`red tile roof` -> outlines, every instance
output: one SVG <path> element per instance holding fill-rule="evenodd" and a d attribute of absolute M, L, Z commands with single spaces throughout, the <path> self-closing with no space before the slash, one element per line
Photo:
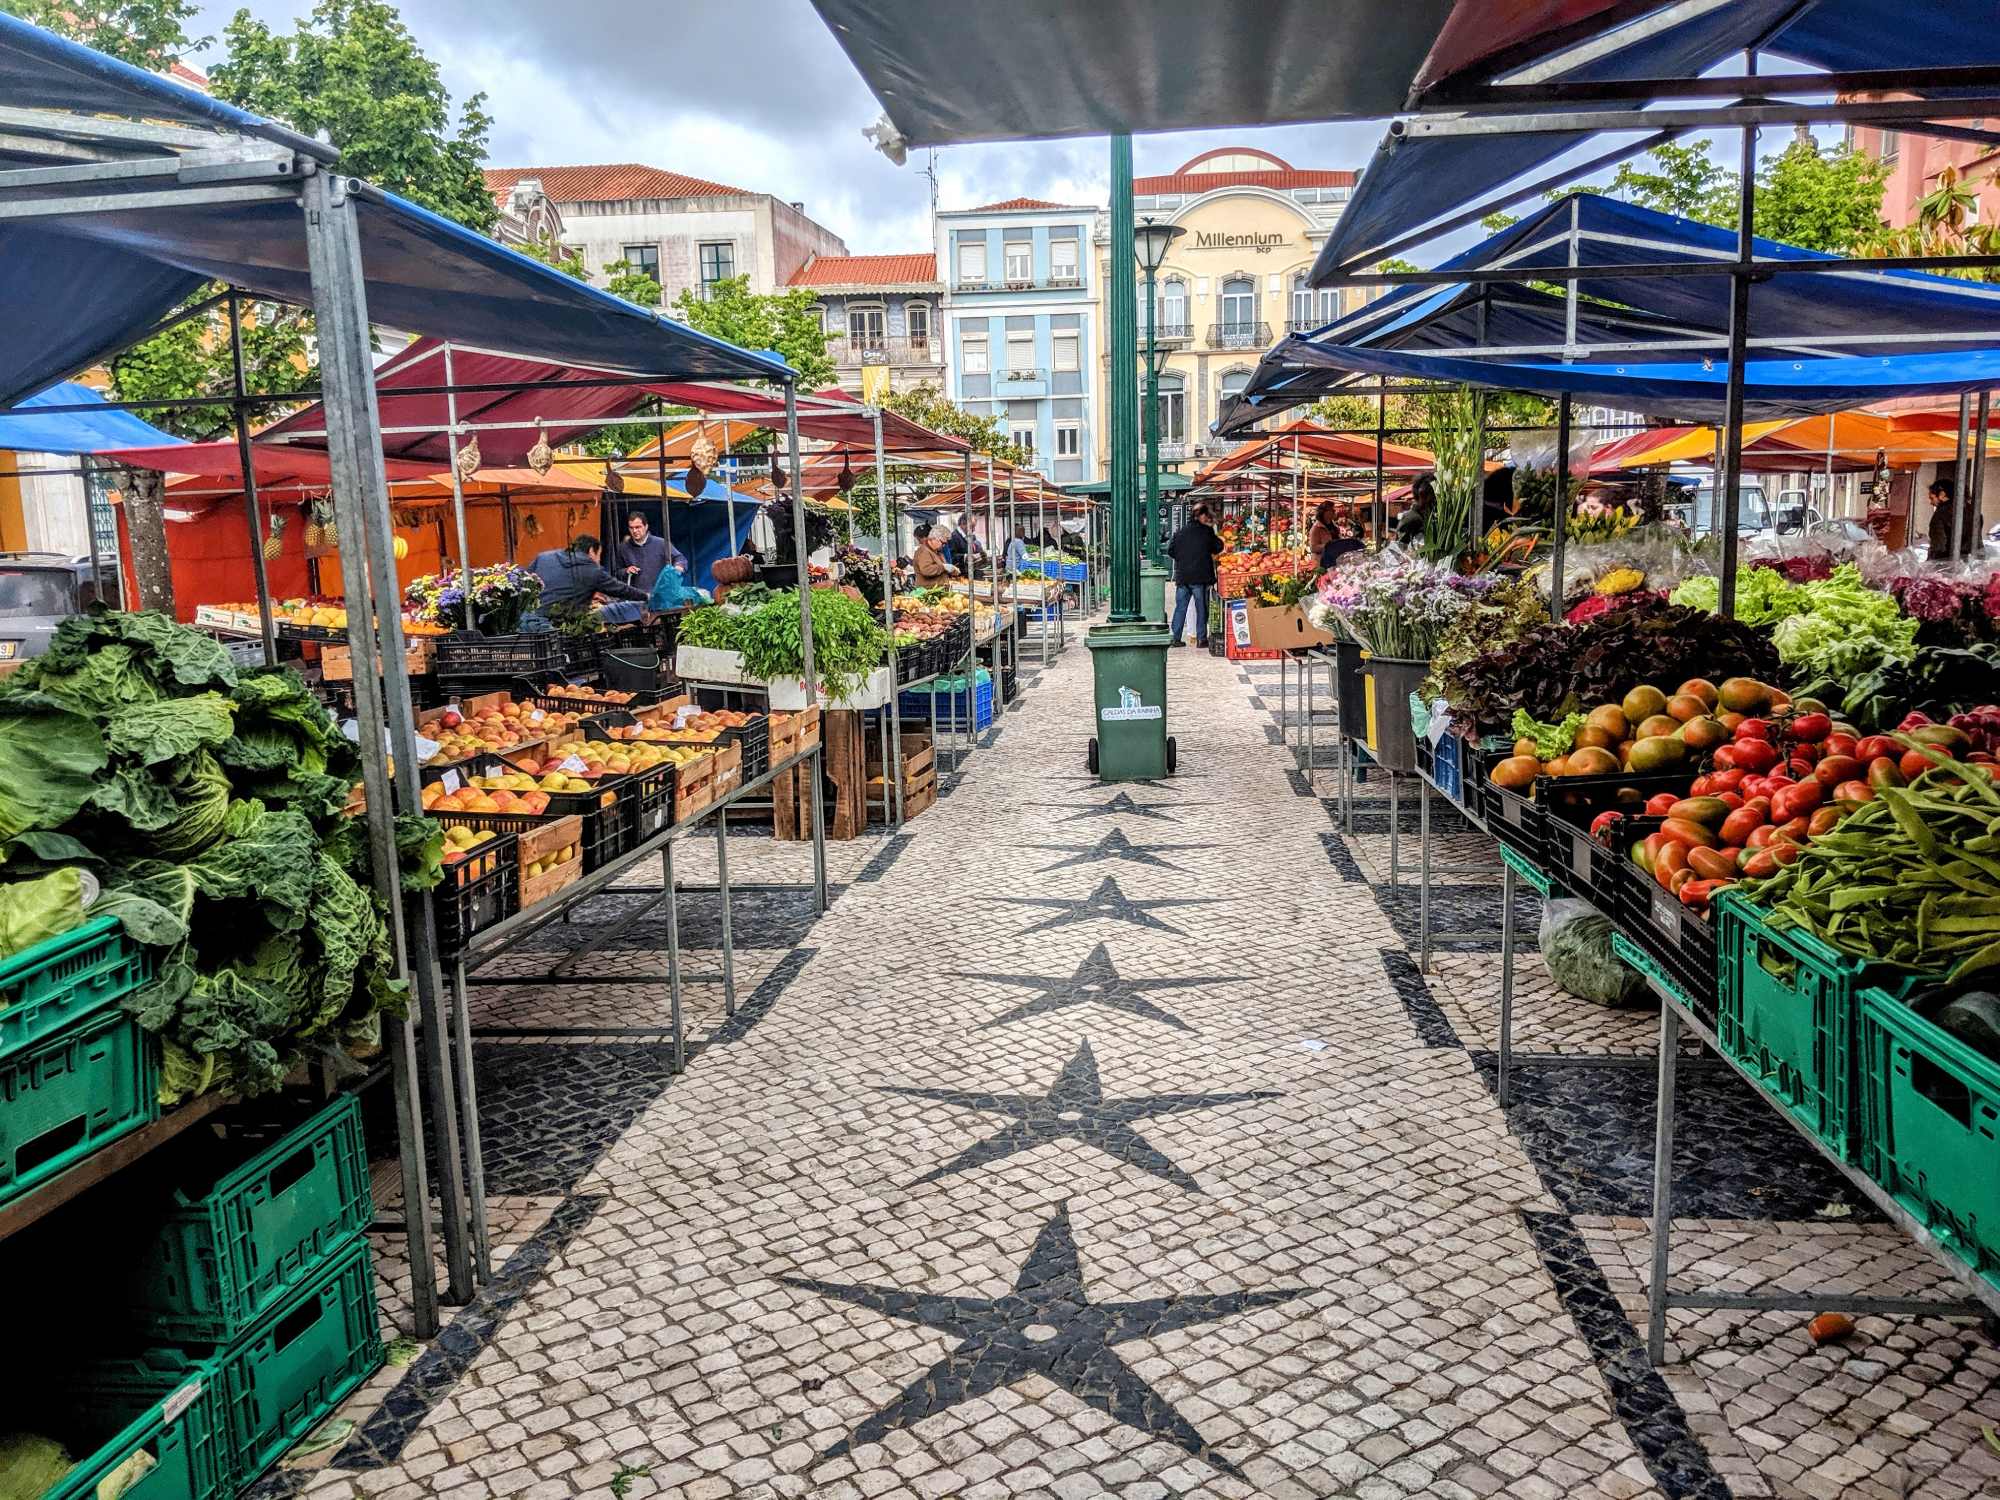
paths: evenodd
<path fill-rule="evenodd" d="M 1356 171 L 1287 169 L 1283 170 L 1219 171 L 1180 172 L 1134 179 L 1135 195 L 1182 194 L 1192 196 L 1230 186 L 1254 186 L 1282 191 L 1301 188 L 1351 187 L 1359 180 Z"/>
<path fill-rule="evenodd" d="M 854 285 L 883 286 L 938 283 L 939 279 L 935 254 L 920 253 L 836 256 L 817 255 L 791 277 L 789 284 L 796 287 L 824 287 Z"/>
<path fill-rule="evenodd" d="M 516 183 L 523 178 L 539 178 L 548 197 L 555 202 L 616 202 L 640 199 L 680 199 L 715 196 L 744 196 L 747 190 L 683 174 L 634 163 L 594 165 L 529 167 L 486 170 L 484 175 L 489 191 L 503 201 Z"/>
<path fill-rule="evenodd" d="M 1026 197 L 1018 197 L 980 206 L 963 212 L 1003 212 L 1078 209 L 1086 206 L 1065 204 Z"/>

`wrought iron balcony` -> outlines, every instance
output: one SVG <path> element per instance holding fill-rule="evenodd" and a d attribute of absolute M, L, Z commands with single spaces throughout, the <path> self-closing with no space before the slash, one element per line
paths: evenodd
<path fill-rule="evenodd" d="M 1192 338 L 1192 325 L 1184 318 L 1177 320 L 1156 317 L 1154 328 L 1155 343 L 1186 342 Z M 1142 345 L 1146 334 L 1143 307 L 1139 317 L 1138 336 Z"/>
<path fill-rule="evenodd" d="M 839 366 L 942 364 L 943 344 L 935 339 L 897 337 L 855 341 L 843 335 L 831 335 L 828 340 L 828 353 Z"/>
<path fill-rule="evenodd" d="M 1262 349 L 1272 342 L 1271 326 L 1265 322 L 1227 321 L 1210 325 L 1208 345 L 1215 349 Z"/>

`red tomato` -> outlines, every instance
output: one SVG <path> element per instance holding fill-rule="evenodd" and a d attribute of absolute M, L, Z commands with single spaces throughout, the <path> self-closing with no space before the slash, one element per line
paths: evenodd
<path fill-rule="evenodd" d="M 1734 745 L 1726 744 L 1719 747 L 1713 754 L 1712 761 L 1717 770 L 1726 772 L 1739 766 L 1739 762 Z"/>
<path fill-rule="evenodd" d="M 1740 742 L 1751 740 L 1768 741 L 1772 734 L 1772 726 L 1768 720 L 1761 718 L 1746 718 L 1737 726 L 1733 737 L 1735 741 Z"/>
<path fill-rule="evenodd" d="M 1772 842 L 1783 840 L 1802 845 L 1809 835 L 1809 822 L 1806 816 L 1794 816 L 1777 827 Z"/>
<path fill-rule="evenodd" d="M 1902 753 L 1898 765 L 1900 771 L 1905 780 L 1912 780 L 1933 768 L 1939 762 L 1923 751 L 1912 749 Z"/>
<path fill-rule="evenodd" d="M 1825 754 L 1854 756 L 1858 758 L 1857 747 L 1859 742 L 1854 735 L 1836 730 L 1827 737 L 1823 744 Z"/>
<path fill-rule="evenodd" d="M 1731 791 L 1720 791 L 1713 794 L 1716 798 L 1733 811 L 1741 808 L 1744 804 L 1744 798 L 1738 793 Z"/>
<path fill-rule="evenodd" d="M 1865 763 L 1884 757 L 1895 757 L 1901 753 L 1901 747 L 1888 735 L 1870 735 L 1860 740 L 1853 753 Z"/>
<path fill-rule="evenodd" d="M 1695 871 L 1684 868 L 1673 873 L 1669 878 L 1667 885 L 1670 892 L 1678 896 L 1685 886 L 1696 879 Z"/>
<path fill-rule="evenodd" d="M 1782 791 L 1773 799 L 1773 817 L 1782 824 L 1802 815 L 1810 813 L 1824 802 L 1827 789 L 1815 780 L 1806 780 Z"/>
<path fill-rule="evenodd" d="M 1746 847 L 1752 850 L 1761 849 L 1771 842 L 1777 830 L 1771 824 L 1764 823 L 1749 832 L 1745 841 Z"/>
<path fill-rule="evenodd" d="M 1852 779 L 1840 783 L 1834 790 L 1833 795 L 1837 804 L 1858 805 L 1875 799 L 1875 788 L 1864 780 Z"/>
<path fill-rule="evenodd" d="M 1780 757 L 1778 749 L 1767 741 L 1760 739 L 1740 740 L 1730 747 L 1724 747 L 1732 751 L 1732 764 L 1757 772 L 1767 772 L 1779 763 Z"/>
<path fill-rule="evenodd" d="M 1774 861 L 1779 867 L 1787 866 L 1796 861 L 1803 851 L 1803 845 L 1787 840 L 1779 840 L 1768 847 Z"/>
<path fill-rule="evenodd" d="M 1723 820 L 1719 832 L 1719 837 L 1725 845 L 1746 845 L 1754 833 L 1768 825 L 1765 813 L 1752 805 L 1746 805 L 1733 811 Z"/>
<path fill-rule="evenodd" d="M 1862 764 L 1854 757 L 1847 755 L 1828 754 L 1813 768 L 1813 776 L 1822 786 L 1832 787 L 1853 779 L 1862 772 Z"/>
<path fill-rule="evenodd" d="M 1645 814 L 1651 816 L 1665 816 L 1680 799 L 1676 794 L 1669 792 L 1661 792 L 1648 799 L 1645 805 Z"/>
<path fill-rule="evenodd" d="M 1741 789 L 1741 785 L 1749 774 L 1745 769 L 1739 767 L 1713 773 L 1707 778 L 1714 793 Z"/>
<path fill-rule="evenodd" d="M 1808 837 L 1816 837 L 1831 832 L 1848 810 L 1836 804 L 1821 807 L 1813 812 L 1808 822 Z"/>
<path fill-rule="evenodd" d="M 1696 778 L 1692 783 L 1689 792 L 1690 797 L 1698 797 L 1710 795 L 1713 790 L 1712 776 L 1706 774 Z"/>
<path fill-rule="evenodd" d="M 1832 730 L 1832 721 L 1827 714 L 1815 712 L 1798 715 L 1788 726 L 1787 733 L 1791 739 L 1804 743 L 1815 744 L 1825 739 Z"/>
<path fill-rule="evenodd" d="M 1663 841 L 1656 851 L 1653 862 L 1653 872 L 1656 883 L 1665 888 L 1672 889 L 1672 879 L 1674 875 L 1687 873 L 1687 846 L 1679 842 Z"/>

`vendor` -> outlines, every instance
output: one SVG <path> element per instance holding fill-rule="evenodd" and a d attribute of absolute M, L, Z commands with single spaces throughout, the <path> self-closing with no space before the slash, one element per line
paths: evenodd
<path fill-rule="evenodd" d="M 1395 527 L 1395 542 L 1407 546 L 1421 540 L 1436 502 L 1435 478 L 1429 473 L 1417 476 L 1412 485 L 1408 506 L 1398 518 Z"/>
<path fill-rule="evenodd" d="M 1004 564 L 1005 572 L 1017 576 L 1027 571 L 1029 560 L 1025 526 L 1017 526 L 1006 550 Z"/>
<path fill-rule="evenodd" d="M 592 607 L 593 595 L 604 595 L 610 601 L 596 608 L 606 623 L 628 623 L 640 619 L 646 594 L 613 576 L 601 563 L 601 543 L 594 534 L 578 534 L 565 549 L 551 549 L 536 556 L 530 566 L 543 585 L 539 608 L 545 612 L 553 607 L 582 611 Z"/>
<path fill-rule="evenodd" d="M 1928 488 L 1928 499 L 1934 508 L 1928 524 L 1929 558 L 1933 562 L 1977 556 L 1981 550 L 1983 525 L 1976 522 L 1968 535 L 1962 523 L 1962 508 L 1956 497 L 1956 478 L 1949 473 L 1938 473 Z"/>
<path fill-rule="evenodd" d="M 621 570 L 625 580 L 642 593 L 649 594 L 663 569 L 670 564 L 686 573 L 688 560 L 662 536 L 652 533 L 647 517 L 641 512 L 633 511 L 626 517 L 627 538 L 619 547 Z"/>
<path fill-rule="evenodd" d="M 1333 567 L 1341 556 L 1362 547 L 1359 539 L 1345 535 L 1340 525 L 1336 506 L 1330 500 L 1321 502 L 1317 509 L 1309 535 L 1309 549 L 1315 557 L 1317 569 L 1322 572 Z"/>
<path fill-rule="evenodd" d="M 933 523 L 918 523 L 915 529 L 916 544 L 914 558 L 914 569 L 917 583 L 921 588 L 938 586 L 959 575 L 959 570 L 948 559 L 943 538 L 939 536 Z"/>

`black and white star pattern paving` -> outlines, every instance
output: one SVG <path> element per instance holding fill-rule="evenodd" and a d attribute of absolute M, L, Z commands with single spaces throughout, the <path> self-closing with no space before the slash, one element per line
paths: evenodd
<path fill-rule="evenodd" d="M 1071 975 L 1054 977 L 1009 973 L 956 972 L 950 977 L 969 978 L 1038 990 L 1035 997 L 987 1022 L 979 1029 L 987 1029 L 1076 1007 L 1092 1005 L 1125 1012 L 1190 1033 L 1198 1029 L 1146 998 L 1148 992 L 1229 982 L 1230 975 L 1142 978 L 1120 974 L 1105 944 L 1100 941 Z"/>
<path fill-rule="evenodd" d="M 1126 792 L 1121 790 L 1108 802 L 1073 812 L 1070 816 L 1057 821 L 1068 822 L 1106 816 L 1124 815 L 1170 822 L 1179 821 L 1167 810 L 1171 804 L 1152 803 L 1142 804 L 1137 802 Z M 1070 806 L 1065 804 L 1044 804 L 1052 806 Z"/>
<path fill-rule="evenodd" d="M 1021 847 L 1055 853 L 1067 853 L 1070 857 L 1042 867 L 1035 872 L 1041 874 L 1082 865 L 1114 860 L 1186 873 L 1186 868 L 1161 856 L 1166 853 L 1220 847 L 1213 843 L 1185 843 L 1146 845 L 1134 843 L 1120 829 L 1110 829 L 1095 845 L 1032 844 Z"/>
<path fill-rule="evenodd" d="M 1053 909 L 1057 914 L 1021 930 L 1016 936 L 1024 936 L 1081 922 L 1097 920 L 1115 921 L 1146 929 L 1184 935 L 1180 929 L 1150 913 L 1155 908 L 1214 904 L 1214 898 L 1161 898 L 1137 899 L 1126 897 L 1114 877 L 1106 876 L 1091 894 L 1084 898 L 994 897 L 986 899 L 1012 904 Z"/>
<path fill-rule="evenodd" d="M 1104 1097 L 1094 1054 L 1087 1040 L 1081 1043 L 1046 1095 L 1012 1095 L 922 1087 L 890 1087 L 887 1092 L 1011 1117 L 1011 1123 L 916 1180 L 919 1185 L 1002 1160 L 1037 1146 L 1067 1140 L 1087 1145 L 1191 1193 L 1203 1192 L 1196 1179 L 1147 1142 L 1134 1127 L 1138 1121 L 1225 1105 L 1281 1097 L 1272 1091 L 1201 1094 L 1187 1093 L 1148 1095 L 1106 1101 Z"/>
<path fill-rule="evenodd" d="M 915 1322 L 961 1340 L 957 1346 L 910 1382 L 893 1400 L 820 1455 L 823 1463 L 941 1411 L 1036 1375 L 1120 1423 L 1160 1438 L 1232 1476 L 1240 1474 L 1234 1463 L 1208 1446 L 1198 1430 L 1112 1351 L 1117 1344 L 1158 1336 L 1295 1299 L 1309 1288 L 1283 1287 L 1105 1303 L 1088 1301 L 1066 1203 L 1041 1230 L 1010 1292 L 1000 1297 L 947 1296 L 898 1288 L 833 1283 L 805 1277 L 779 1276 L 781 1283 L 890 1317 Z"/>

